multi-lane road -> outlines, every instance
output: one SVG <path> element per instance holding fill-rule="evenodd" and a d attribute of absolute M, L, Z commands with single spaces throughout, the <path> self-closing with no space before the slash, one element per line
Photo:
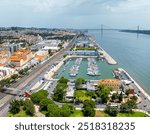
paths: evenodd
<path fill-rule="evenodd" d="M 68 45 L 66 48 L 64 48 L 55 54 L 49 59 L 44 63 L 40 65 L 39 65 L 27 75 L 26 75 L 10 87 L 16 89 L 16 90 L 18 94 L 22 91 L 20 90 L 24 90 L 28 85 L 32 84 L 32 80 L 33 81 L 39 77 L 41 76 L 42 77 L 49 68 L 51 66 L 57 61 L 61 59 L 65 53 L 65 52 L 70 50 L 75 42 L 77 38 L 77 37 L 76 35 Z M 7 95 L 0 100 L 2 102 L 0 106 L 0 117 L 2 117 L 6 115 L 8 111 L 8 107 L 10 102 L 16 97 L 11 95 Z"/>

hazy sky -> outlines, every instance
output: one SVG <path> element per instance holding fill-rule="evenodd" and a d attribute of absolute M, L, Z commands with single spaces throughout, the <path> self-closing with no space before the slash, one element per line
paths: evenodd
<path fill-rule="evenodd" d="M 35 27 L 39 27 L 62 28 L 100 28 L 101 24 L 108 28 L 136 28 L 137 24 L 144 28 L 150 29 L 150 0 L 0 0 L 0 26 L 16 26 Z"/>

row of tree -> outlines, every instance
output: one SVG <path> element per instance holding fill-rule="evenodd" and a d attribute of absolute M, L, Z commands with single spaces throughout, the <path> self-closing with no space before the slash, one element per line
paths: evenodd
<path fill-rule="evenodd" d="M 40 106 L 40 110 L 41 112 L 44 111 L 46 115 L 46 116 L 51 117 L 69 117 L 70 115 L 74 113 L 75 109 L 75 107 L 73 105 L 67 104 L 62 105 L 62 107 L 60 107 L 56 104 L 49 98 L 48 97 L 48 92 L 45 90 L 39 90 L 38 92 L 34 93 L 31 95 L 31 99 L 33 103 L 38 105 Z M 63 82 L 67 80 L 63 78 L 60 81 L 62 82 L 63 80 Z"/>
<path fill-rule="evenodd" d="M 33 116 L 35 112 L 35 108 L 33 102 L 31 100 L 27 99 L 25 101 L 21 100 L 20 101 L 18 100 L 13 100 L 10 104 L 9 108 L 9 112 L 13 114 L 13 115 L 19 113 L 22 107 L 23 110 L 25 110 L 26 114 L 30 116 Z"/>
<path fill-rule="evenodd" d="M 131 99 L 126 102 L 127 103 L 122 103 L 119 108 L 115 106 L 108 105 L 105 109 L 105 113 L 109 114 L 111 116 L 117 116 L 117 115 L 119 112 L 124 113 L 129 113 L 127 114 L 133 113 L 133 109 L 136 109 L 137 107 L 137 102 L 136 104 L 137 100 L 137 98 L 138 97 L 134 96 L 130 98 Z"/>
<path fill-rule="evenodd" d="M 66 89 L 68 86 L 67 84 L 69 80 L 63 77 L 61 77 L 60 80 L 59 80 L 53 95 L 53 99 L 58 102 L 64 102 L 65 101 Z"/>
<path fill-rule="evenodd" d="M 0 81 L 0 87 L 3 87 L 11 84 L 11 83 L 15 82 L 17 78 L 21 77 L 26 74 L 28 73 L 26 72 L 28 72 L 30 68 L 23 68 L 25 69 L 21 69 L 18 73 L 19 74 L 14 74 L 9 78 L 4 79 Z"/>

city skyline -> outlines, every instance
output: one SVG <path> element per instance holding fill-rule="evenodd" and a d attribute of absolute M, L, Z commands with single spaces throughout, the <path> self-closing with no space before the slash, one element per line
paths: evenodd
<path fill-rule="evenodd" d="M 123 28 L 136 29 L 138 24 L 143 29 L 150 29 L 149 18 L 147 17 L 150 12 L 149 5 L 150 7 L 150 1 L 146 0 L 137 0 L 139 1 L 133 0 L 96 0 L 92 1 L 88 0 L 75 0 L 77 1 L 69 0 L 28 0 L 24 1 L 16 0 L 10 1 L 12 0 L 1 0 L 0 10 L 0 14 L 2 18 L 0 24 L 1 27 L 19 26 L 22 27 L 35 27 L 58 28 L 100 28 L 101 24 L 104 24 L 108 28 Z"/>

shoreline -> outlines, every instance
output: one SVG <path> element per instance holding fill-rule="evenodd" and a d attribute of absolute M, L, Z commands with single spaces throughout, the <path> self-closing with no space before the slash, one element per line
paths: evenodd
<path fill-rule="evenodd" d="M 131 81 L 133 81 L 135 85 L 143 94 L 150 102 L 150 95 L 137 83 L 130 75 L 127 71 L 121 68 L 124 73 L 129 77 Z"/>
<path fill-rule="evenodd" d="M 116 60 L 105 51 L 100 45 L 101 44 L 96 43 L 97 47 L 98 45 L 98 50 L 96 50 L 100 53 L 98 54 L 103 53 L 103 56 L 108 64 L 113 65 L 114 65 L 118 64 Z"/>

